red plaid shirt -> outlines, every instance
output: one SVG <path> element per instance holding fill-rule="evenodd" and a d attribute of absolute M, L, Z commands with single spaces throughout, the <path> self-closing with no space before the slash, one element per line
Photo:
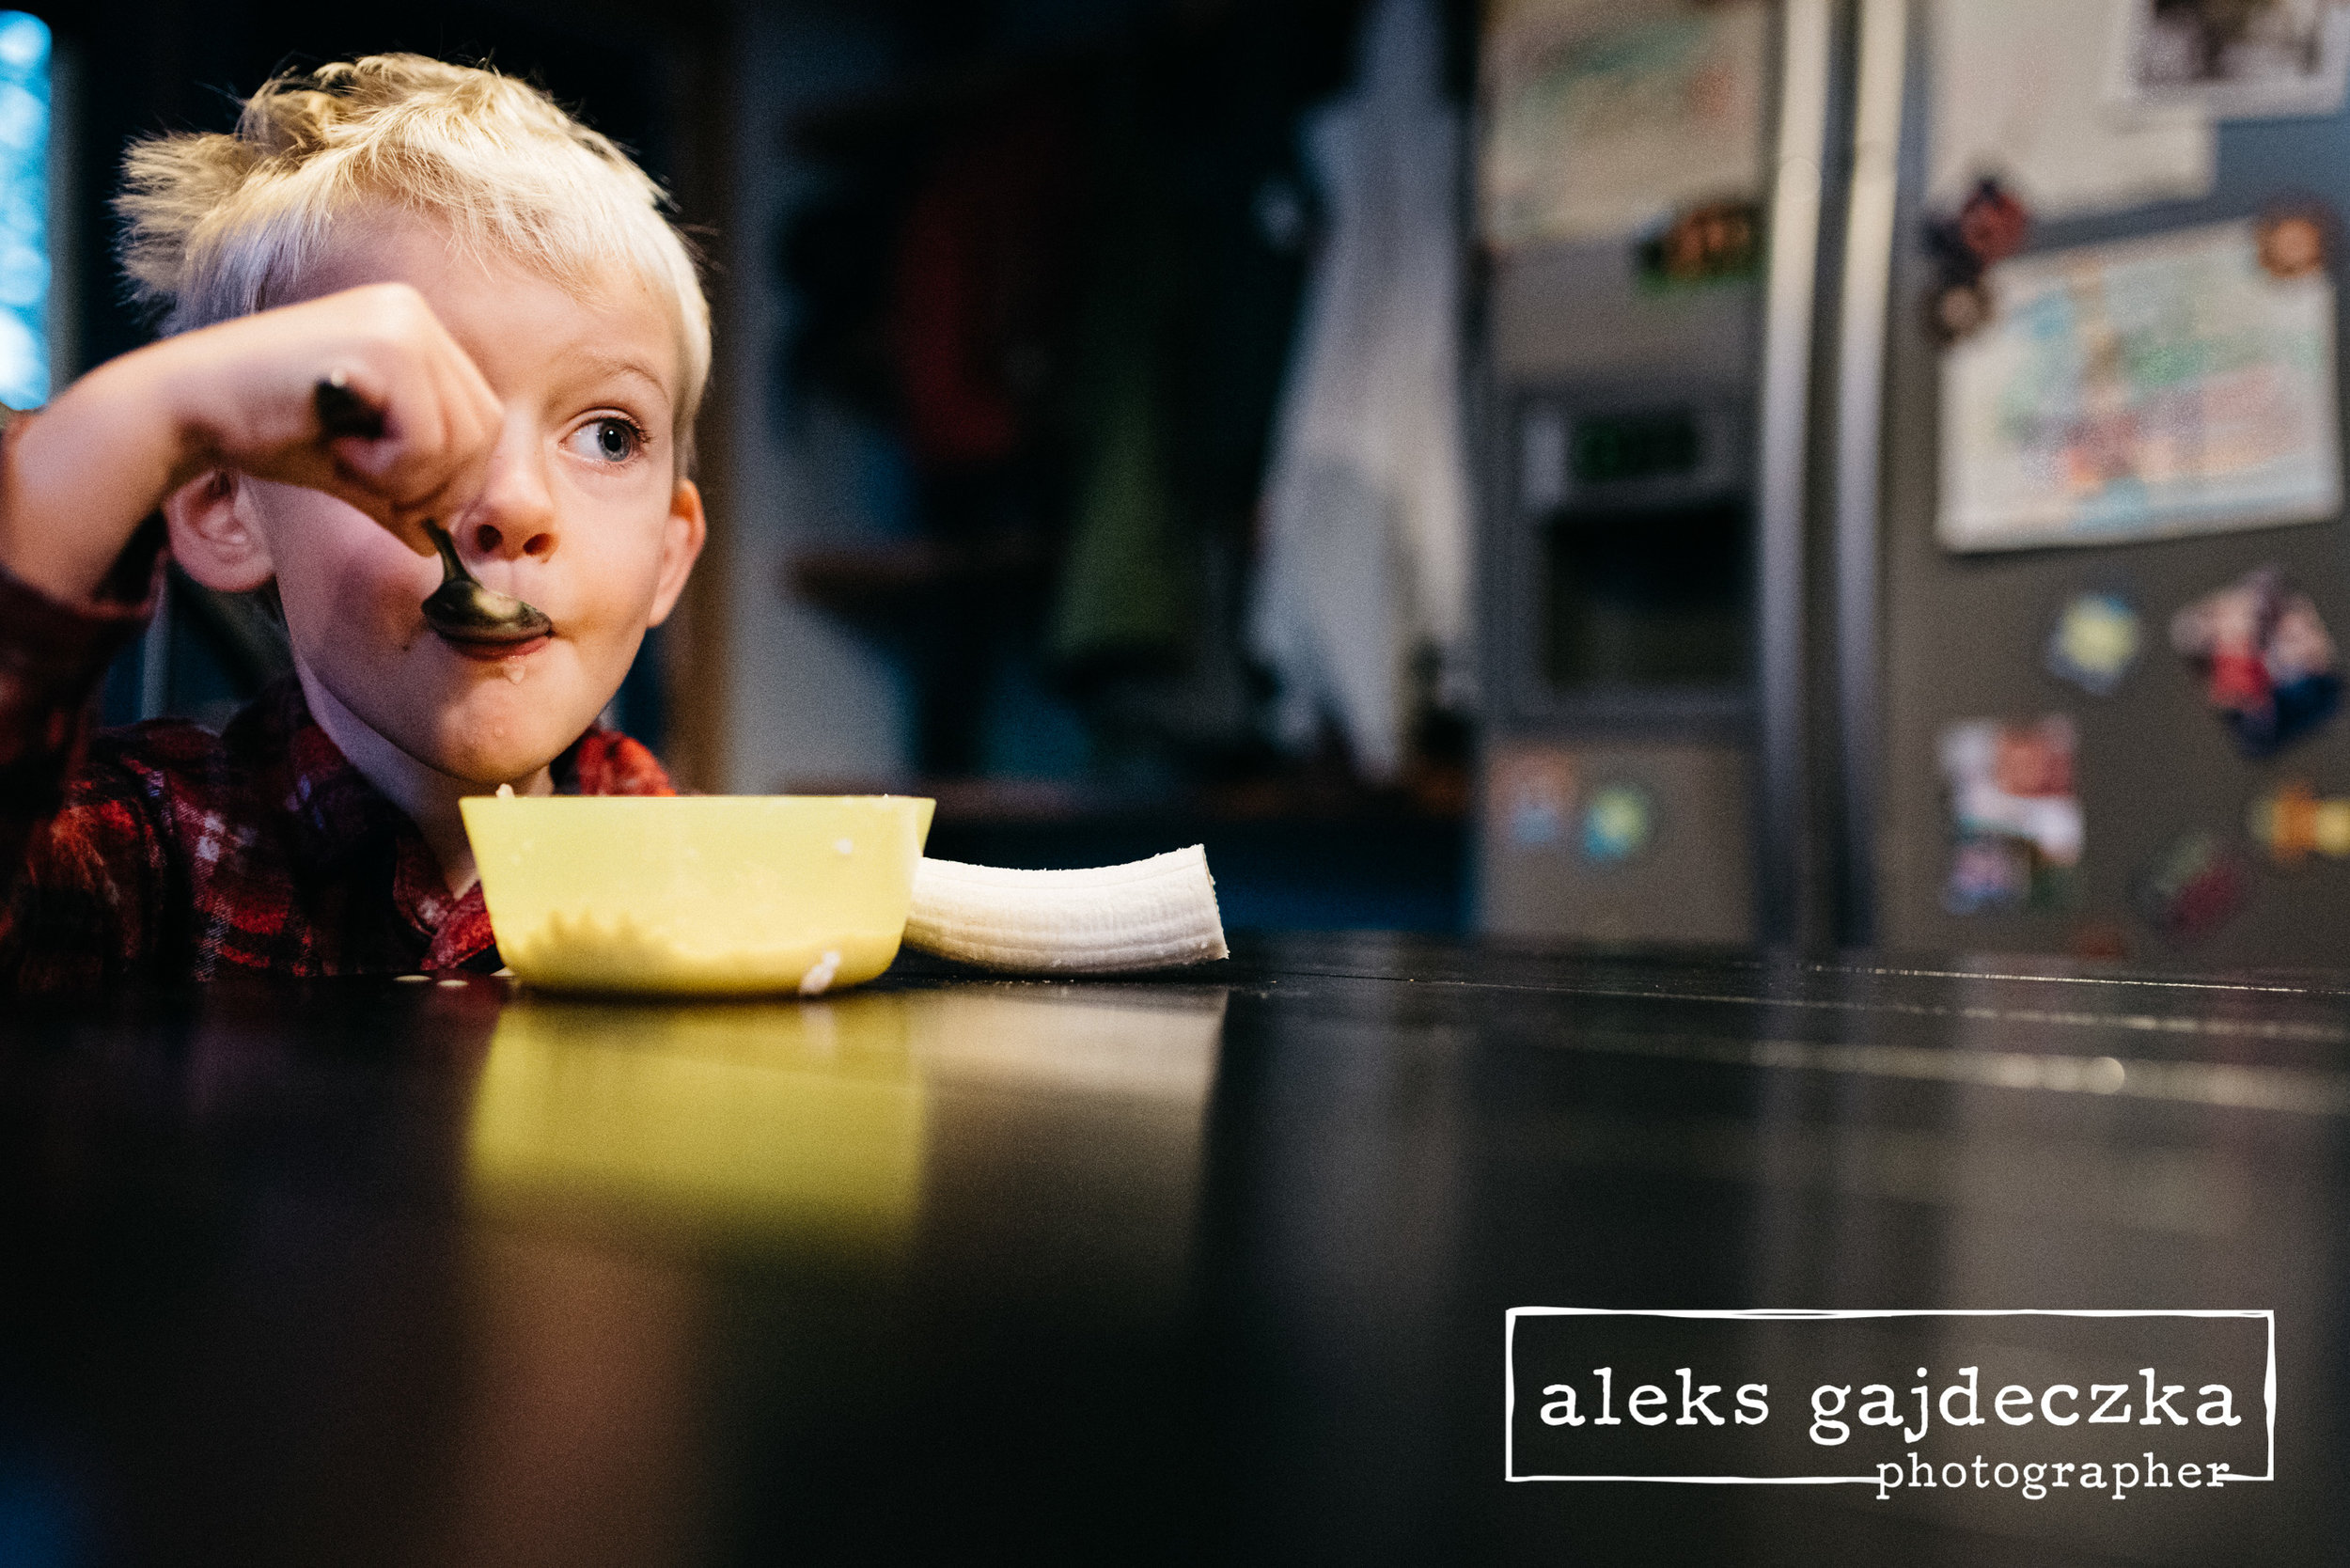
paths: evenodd
<path fill-rule="evenodd" d="M 90 696 L 113 654 L 139 634 L 147 606 L 65 607 L 0 572 L 0 994 L 86 988 L 123 979 L 210 979 L 245 970 L 294 976 L 499 968 L 500 962 L 478 886 L 453 897 L 416 825 L 363 776 L 311 717 L 299 686 L 290 678 L 269 689 L 218 734 L 171 719 L 90 733 Z M 663 768 L 642 745 L 598 726 L 553 764 L 558 792 L 595 794 L 672 794 Z"/>

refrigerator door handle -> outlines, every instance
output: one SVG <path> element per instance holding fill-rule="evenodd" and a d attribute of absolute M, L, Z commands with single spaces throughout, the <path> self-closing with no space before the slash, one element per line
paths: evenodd
<path fill-rule="evenodd" d="M 1862 0 L 1859 11 L 1853 164 L 1845 235 L 1836 393 L 1834 549 L 1839 829 L 1835 937 L 1840 946 L 1862 948 L 1874 940 L 1875 828 L 1879 760 L 1878 663 L 1883 393 L 1907 57 L 1909 0 Z"/>
<path fill-rule="evenodd" d="M 1801 941 L 1806 855 L 1804 650 L 1807 434 L 1820 227 L 1830 98 L 1831 0 L 1786 0 L 1780 14 L 1778 133 L 1771 202 L 1759 447 L 1757 657 L 1758 682 L 1757 936 L 1768 945 Z"/>

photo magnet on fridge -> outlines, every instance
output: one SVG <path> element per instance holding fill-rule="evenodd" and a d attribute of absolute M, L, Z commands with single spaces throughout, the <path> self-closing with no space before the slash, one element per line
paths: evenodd
<path fill-rule="evenodd" d="M 1942 730 L 1938 749 L 1952 817 L 1954 845 L 1942 902 L 1953 914 L 2060 907 L 2069 901 L 2071 873 L 2081 858 L 2084 840 L 2083 812 L 2074 784 L 2075 729 L 2070 718 L 2058 713 L 2023 726 L 1984 719 L 1956 723 Z"/>
<path fill-rule="evenodd" d="M 2217 118 L 2319 117 L 2339 111 L 2350 73 L 2350 15 L 2337 0 L 2126 0 L 2118 9 L 2119 34 L 2111 97 L 2125 108 L 2139 109 L 2194 105 Z"/>
<path fill-rule="evenodd" d="M 2242 754 L 2250 759 L 2266 758 L 2315 730 L 2333 715 L 2342 697 L 2335 648 L 2314 604 L 2272 564 L 2253 570 L 2236 582 L 2191 602 L 2175 614 L 2170 631 L 2174 649 L 2202 671 L 2207 700 L 2230 729 Z"/>

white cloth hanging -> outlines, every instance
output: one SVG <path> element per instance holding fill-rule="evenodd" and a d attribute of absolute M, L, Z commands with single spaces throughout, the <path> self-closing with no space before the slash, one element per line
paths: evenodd
<path fill-rule="evenodd" d="M 1434 654 L 1437 700 L 1458 705 L 1469 692 L 1469 522 L 1462 459 L 1459 382 L 1460 115 L 1441 93 L 1441 37 L 1426 0 L 1381 0 L 1364 34 L 1355 88 L 1310 118 L 1305 135 L 1332 220 L 1304 299 L 1299 336 L 1277 422 L 1265 502 L 1265 537 L 1250 615 L 1250 647 L 1279 677 L 1277 729 L 1289 745 L 1310 745 L 1325 719 L 1337 724 L 1364 776 L 1390 778 L 1401 765 L 1421 685 L 1414 670 L 1423 651 Z"/>

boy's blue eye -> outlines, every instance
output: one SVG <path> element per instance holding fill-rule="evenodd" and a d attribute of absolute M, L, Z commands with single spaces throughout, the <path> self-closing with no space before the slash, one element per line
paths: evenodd
<path fill-rule="evenodd" d="M 572 442 L 575 450 L 608 463 L 621 463 L 636 455 L 642 444 L 642 436 L 629 421 L 617 417 L 604 417 L 588 422 L 573 436 Z"/>

